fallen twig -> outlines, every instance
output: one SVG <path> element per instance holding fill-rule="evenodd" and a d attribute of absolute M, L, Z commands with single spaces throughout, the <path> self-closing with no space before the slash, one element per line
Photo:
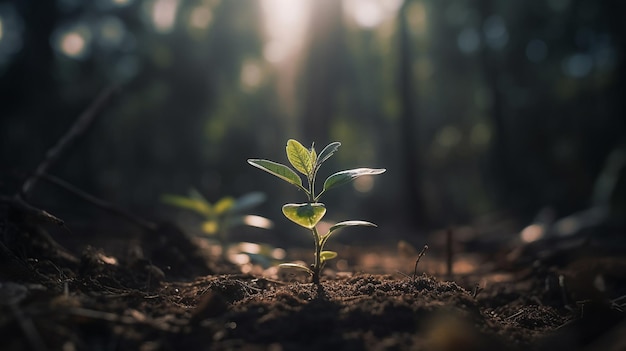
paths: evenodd
<path fill-rule="evenodd" d="M 34 220 L 43 223 L 51 223 L 55 224 L 59 226 L 64 226 L 64 221 L 57 217 L 44 210 L 35 207 L 29 204 L 21 198 L 17 196 L 10 197 L 0 195 L 0 203 L 5 203 L 13 209 L 18 210 L 25 218 Z"/>
<path fill-rule="evenodd" d="M 88 193 L 57 177 L 44 173 L 40 177 L 64 190 L 69 192 L 83 200 L 92 204 L 101 209 L 121 217 L 144 229 L 151 230 L 155 230 L 158 228 L 157 224 L 139 217 L 131 213 L 119 208 L 112 204 L 96 197 Z"/>
<path fill-rule="evenodd" d="M 27 202 L 28 197 L 31 193 L 33 188 L 42 176 L 60 157 L 87 129 L 93 122 L 96 116 L 115 91 L 115 87 L 111 86 L 101 93 L 93 102 L 77 119 L 71 127 L 59 140 L 52 148 L 47 151 L 44 159 L 35 170 L 24 182 L 21 188 L 12 196 L 6 196 L 0 195 L 0 204 L 6 204 L 10 212 L 16 213 L 19 219 L 18 220 L 28 224 L 45 224 L 52 223 L 62 227 L 68 230 L 63 220 L 42 209 L 33 206 Z M 41 233 L 42 239 L 58 249 L 62 249 L 61 245 L 57 243 L 45 233 Z M 66 257 L 72 261 L 78 261 L 71 255 L 67 254 Z M 65 250 L 58 250 L 63 254 L 65 254 Z"/>
<path fill-rule="evenodd" d="M 524 313 L 524 310 L 521 310 L 517 312 L 512 315 L 509 316 L 505 318 L 505 320 L 509 320 L 517 317 Z"/>
<path fill-rule="evenodd" d="M 624 312 L 626 305 L 626 295 L 623 295 L 619 297 L 612 300 L 611 301 L 611 307 L 618 311 L 623 312 Z"/>
<path fill-rule="evenodd" d="M 52 148 L 47 151 L 45 158 L 39 165 L 30 177 L 26 179 L 20 191 L 16 196 L 22 199 L 26 200 L 32 191 L 33 187 L 38 181 L 42 174 L 46 173 L 47 171 L 60 157 L 88 128 L 93 122 L 98 113 L 100 112 L 105 104 L 111 97 L 116 90 L 114 86 L 110 86 L 104 90 L 78 118 L 71 127 Z"/>

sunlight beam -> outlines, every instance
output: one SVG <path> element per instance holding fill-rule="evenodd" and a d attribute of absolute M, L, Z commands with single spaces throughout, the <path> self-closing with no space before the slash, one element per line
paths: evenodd
<path fill-rule="evenodd" d="M 264 49 L 264 56 L 267 61 L 273 63 L 278 63 L 282 62 L 295 53 L 301 48 L 306 28 L 307 19 L 311 4 L 311 0 L 261 0 L 261 6 L 263 15 L 266 38 Z"/>
<path fill-rule="evenodd" d="M 345 13 L 353 19 L 358 26 L 367 29 L 372 29 L 379 26 L 386 20 L 395 16 L 397 12 L 403 3 L 403 0 L 344 0 L 343 4 Z"/>

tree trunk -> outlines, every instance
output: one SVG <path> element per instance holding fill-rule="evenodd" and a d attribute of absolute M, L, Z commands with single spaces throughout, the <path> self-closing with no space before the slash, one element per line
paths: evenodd
<path fill-rule="evenodd" d="M 303 100 L 300 125 L 304 143 L 316 142 L 316 144 L 321 145 L 327 142 L 331 119 L 333 115 L 335 104 L 334 99 L 337 95 L 337 87 L 341 83 L 342 65 L 345 55 L 343 51 L 344 45 L 341 2 L 334 0 L 320 0 L 312 3 L 312 13 L 309 28 L 309 44 L 304 63 Z"/>
<path fill-rule="evenodd" d="M 407 215 L 411 222 L 425 223 L 426 218 L 422 202 L 420 189 L 421 179 L 419 171 L 420 159 L 416 123 L 417 118 L 416 109 L 417 94 L 413 84 L 411 45 L 408 20 L 408 13 L 411 1 L 406 0 L 400 10 L 398 23 L 399 43 L 398 47 L 399 53 L 399 72 L 398 80 L 401 110 L 400 121 L 400 138 L 405 187 L 406 189 L 404 202 L 408 211 Z"/>

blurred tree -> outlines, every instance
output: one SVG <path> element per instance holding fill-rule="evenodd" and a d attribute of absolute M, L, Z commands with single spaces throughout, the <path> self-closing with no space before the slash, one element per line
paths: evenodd
<path fill-rule="evenodd" d="M 503 103 L 503 93 L 499 87 L 499 81 L 501 80 L 499 58 L 497 54 L 486 45 L 482 45 L 480 51 L 480 67 L 483 74 L 487 93 L 490 98 L 490 104 L 487 113 L 491 122 L 493 133 L 488 158 L 489 167 L 486 175 L 490 181 L 490 185 L 489 189 L 494 196 L 497 203 L 507 207 L 512 205 L 509 200 L 515 198 L 512 193 L 518 191 L 515 180 L 515 173 L 511 171 L 510 162 L 512 161 L 508 149 L 508 140 L 509 140 Z M 480 0 L 477 5 L 479 16 L 479 21 L 482 25 L 487 21 L 489 17 L 495 13 L 492 0 Z"/>
<path fill-rule="evenodd" d="M 410 221 L 418 222 L 422 226 L 428 225 L 425 209 L 422 202 L 420 185 L 422 184 L 422 178 L 419 171 L 422 167 L 420 154 L 418 150 L 420 143 L 416 127 L 418 118 L 416 111 L 415 104 L 419 101 L 414 82 L 413 64 L 416 60 L 412 52 L 412 40 L 408 23 L 412 1 L 405 0 L 398 14 L 398 56 L 399 60 L 398 69 L 398 93 L 401 101 L 400 124 L 400 132 L 402 159 L 402 170 L 404 178 L 404 184 L 406 188 L 404 201 Z"/>
<path fill-rule="evenodd" d="M 329 141 L 330 122 L 337 113 L 338 96 L 346 82 L 347 72 L 350 68 L 346 63 L 347 56 L 342 19 L 342 2 L 334 0 L 320 0 L 311 2 L 311 10 L 308 34 L 308 44 L 304 50 L 304 60 L 301 79 L 302 99 L 300 118 L 301 131 L 304 142 L 316 142 L 320 145 Z"/>

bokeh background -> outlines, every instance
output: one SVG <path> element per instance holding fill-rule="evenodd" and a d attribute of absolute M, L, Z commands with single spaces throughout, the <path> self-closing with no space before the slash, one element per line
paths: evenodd
<path fill-rule="evenodd" d="M 287 163 L 283 148 L 290 137 L 321 150 L 328 142 L 341 141 L 341 149 L 319 172 L 323 179 L 336 170 L 360 167 L 385 167 L 387 174 L 361 180 L 327 194 L 328 220 L 365 219 L 378 223 L 384 235 L 371 233 L 371 241 L 414 237 L 429 230 L 479 221 L 515 221 L 521 228 L 546 210 L 556 219 L 600 204 L 609 206 L 613 214 L 624 212 L 625 114 L 625 5 L 624 1 L 568 0 L 525 1 L 341 0 L 16 0 L 0 2 L 0 191 L 11 194 L 90 103 L 107 87 L 116 86 L 118 94 L 105 105 L 93 127 L 49 172 L 94 195 L 147 218 L 176 220 L 176 211 L 161 202 L 162 194 L 185 194 L 193 187 L 211 201 L 263 190 L 269 198 L 252 212 L 275 220 L 274 234 L 258 234 L 262 241 L 288 240 L 295 227 L 280 214 L 281 204 L 306 200 L 295 188 L 246 164 L 247 158 L 264 158 Z M 37 184 L 33 201 L 66 219 L 84 223 L 105 215 L 46 183 Z"/>

